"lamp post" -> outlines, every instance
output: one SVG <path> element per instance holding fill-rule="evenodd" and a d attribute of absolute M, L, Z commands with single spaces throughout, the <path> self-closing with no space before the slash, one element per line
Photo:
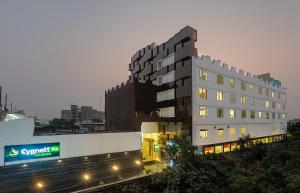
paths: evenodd
<path fill-rule="evenodd" d="M 112 171 L 113 170 L 116 177 L 117 177 L 117 173 L 119 169 L 120 168 L 116 165 L 113 165 L 112 167 Z"/>
<path fill-rule="evenodd" d="M 82 175 L 82 179 L 86 187 L 88 186 L 88 182 L 89 182 L 91 177 L 90 174 L 86 173 Z"/>
<path fill-rule="evenodd" d="M 43 192 L 44 187 L 44 183 L 40 181 L 38 182 L 37 182 L 35 186 L 38 192 Z"/>

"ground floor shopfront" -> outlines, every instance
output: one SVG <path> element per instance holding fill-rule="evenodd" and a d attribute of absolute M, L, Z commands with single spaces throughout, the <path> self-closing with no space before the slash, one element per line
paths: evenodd
<path fill-rule="evenodd" d="M 202 146 L 201 150 L 200 151 L 204 153 L 216 153 L 216 154 L 220 153 L 224 153 L 237 150 L 240 148 L 240 142 L 238 141 L 233 141 L 231 142 L 227 142 L 218 144 L 214 144 L 206 145 Z M 251 144 L 251 143 L 254 144 L 261 143 L 266 144 L 281 141 L 285 139 L 286 139 L 287 135 L 285 134 L 280 134 L 282 135 L 266 136 L 267 137 L 253 138 L 249 139 L 248 143 Z"/>

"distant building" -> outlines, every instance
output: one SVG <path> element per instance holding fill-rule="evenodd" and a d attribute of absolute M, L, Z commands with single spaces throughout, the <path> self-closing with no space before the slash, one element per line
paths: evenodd
<path fill-rule="evenodd" d="M 95 121 L 95 120 L 99 121 L 103 121 L 104 119 L 104 112 L 102 112 L 92 108 L 91 106 L 81 106 L 79 109 L 78 105 L 71 105 L 71 109 L 69 110 L 62 110 L 61 113 L 61 119 L 68 120 L 73 120 L 76 122 L 80 122 Z"/>
<path fill-rule="evenodd" d="M 289 120 L 288 122 L 288 126 L 292 126 L 300 124 L 300 119 L 292 119 L 294 120 Z"/>

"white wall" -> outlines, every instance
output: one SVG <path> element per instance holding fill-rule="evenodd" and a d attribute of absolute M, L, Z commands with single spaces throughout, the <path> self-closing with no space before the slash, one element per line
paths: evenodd
<path fill-rule="evenodd" d="M 251 137 L 260 137 L 286 133 L 282 128 L 286 128 L 286 119 L 272 119 L 272 113 L 286 114 L 287 110 L 283 110 L 281 104 L 281 109 L 272 109 L 272 102 L 270 102 L 270 108 L 265 108 L 265 101 L 268 100 L 283 104 L 287 103 L 286 96 L 284 100 L 276 97 L 272 98 L 271 91 L 279 92 L 286 95 L 286 89 L 283 87 L 278 88 L 270 85 L 248 74 L 246 74 L 242 71 L 237 72 L 235 68 L 229 69 L 227 64 L 221 64 L 221 61 L 216 60 L 212 61 L 209 56 L 198 57 L 200 58 L 193 57 L 192 74 L 193 82 L 192 80 L 193 94 L 192 98 L 193 114 L 192 120 L 193 128 L 193 145 L 198 146 L 209 144 L 220 143 L 237 140 L 241 136 L 239 132 L 241 128 L 246 128 Z M 204 106 L 208 108 L 208 116 L 202 119 L 199 115 L 199 110 L 200 106 Z M 199 75 L 199 69 L 205 69 L 208 73 L 208 80 L 200 80 Z M 207 88 L 207 98 L 206 100 L 199 98 L 199 88 Z M 218 85 L 216 82 L 217 73 L 224 76 L 224 85 Z M 200 129 L 208 129 L 208 138 L 200 138 L 199 133 Z M 221 102 L 216 101 L 216 91 L 220 91 L 224 93 L 224 98 Z M 236 129 L 236 137 L 230 139 L 228 126 Z M 223 128 L 225 132 L 225 137 L 217 137 L 216 132 L 218 128 Z M 217 118 L 217 108 L 224 108 L 224 118 Z M 232 119 L 229 118 L 229 109 L 236 109 L 236 118 Z M 236 103 L 231 105 L 230 101 L 230 94 L 236 94 Z M 235 79 L 235 88 L 229 88 L 229 79 L 231 78 Z M 241 81 L 247 82 L 247 91 L 241 91 Z M 247 118 L 242 120 L 241 116 L 241 110 L 247 110 Z M 241 105 L 241 96 L 245 96 L 247 99 L 247 105 Z M 258 88 L 259 86 L 263 87 L 263 96 L 258 94 Z M 265 88 L 270 89 L 270 97 L 265 96 Z M 250 111 L 255 111 L 255 119 L 250 119 Z M 250 98 L 255 98 L 255 106 L 250 105 Z M 258 100 L 264 100 L 263 105 L 260 109 L 258 105 Z M 270 112 L 270 119 L 265 119 L 265 112 Z M 250 83 L 255 86 L 254 92 L 250 92 Z M 258 112 L 261 111 L 263 115 L 263 119 L 258 119 Z"/>
<path fill-rule="evenodd" d="M 1 120 L 0 124 L 0 166 L 4 166 L 4 146 L 9 145 L 29 144 L 59 142 L 60 144 L 60 158 L 68 158 L 73 157 L 93 155 L 120 152 L 139 150 L 141 149 L 141 132 L 111 133 L 83 134 L 58 135 L 48 136 L 33 136 L 34 126 L 34 120 L 30 118 L 26 119 L 9 121 L 5 122 Z M 12 164 L 29 162 L 36 161 L 40 161 L 41 159 L 28 161 L 12 162 L 6 164 Z M 49 158 L 52 159 L 58 159 L 56 158 Z"/>

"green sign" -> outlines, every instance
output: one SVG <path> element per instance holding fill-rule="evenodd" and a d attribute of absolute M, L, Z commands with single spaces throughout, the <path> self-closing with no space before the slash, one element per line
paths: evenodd
<path fill-rule="evenodd" d="M 38 159 L 43 158 L 55 157 L 59 157 L 60 155 L 60 144 L 58 143 L 44 143 L 42 144 L 35 144 L 15 145 L 5 146 L 5 152 L 4 150 L 5 156 L 5 162 L 19 161 L 24 160 Z"/>
<path fill-rule="evenodd" d="M 154 152 L 160 152 L 160 145 L 154 145 Z"/>

